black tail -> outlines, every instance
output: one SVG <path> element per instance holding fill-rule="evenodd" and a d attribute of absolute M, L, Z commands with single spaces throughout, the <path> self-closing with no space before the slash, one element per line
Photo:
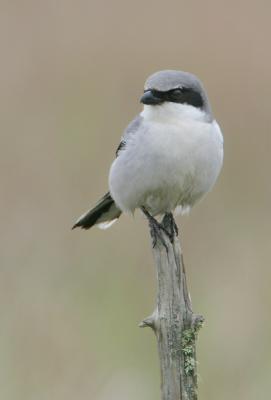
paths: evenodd
<path fill-rule="evenodd" d="M 102 197 L 95 207 L 84 214 L 78 219 L 72 228 L 73 229 L 77 227 L 81 227 L 83 229 L 90 229 L 93 225 L 100 224 L 104 223 L 106 226 L 106 223 L 110 224 L 110 221 L 114 222 L 114 220 L 118 219 L 121 214 L 121 210 L 117 207 L 109 192 Z"/>

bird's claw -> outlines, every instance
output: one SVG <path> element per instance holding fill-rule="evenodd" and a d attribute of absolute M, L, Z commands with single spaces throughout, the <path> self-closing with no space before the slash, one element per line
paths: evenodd
<path fill-rule="evenodd" d="M 175 236 L 178 236 L 178 228 L 176 224 L 172 213 L 166 213 L 163 219 L 161 224 L 164 230 L 167 234 L 171 242 L 172 244 Z"/>
<path fill-rule="evenodd" d="M 162 231 L 165 232 L 161 224 L 159 224 L 154 218 L 154 221 L 150 221 L 149 219 L 150 232 L 152 239 L 152 244 L 153 248 L 156 247 L 158 240 L 159 239 L 162 244 L 165 248 L 168 254 L 168 247 L 162 233 Z"/>
<path fill-rule="evenodd" d="M 163 236 L 162 231 L 167 235 L 171 243 L 173 243 L 175 235 L 176 236 L 178 236 L 178 228 L 174 220 L 172 213 L 166 213 L 161 224 L 144 208 L 146 207 L 142 207 L 141 209 L 147 218 L 149 223 L 152 240 L 153 248 L 157 245 L 158 238 L 160 241 L 166 249 L 167 253 L 168 251 L 168 247 Z"/>

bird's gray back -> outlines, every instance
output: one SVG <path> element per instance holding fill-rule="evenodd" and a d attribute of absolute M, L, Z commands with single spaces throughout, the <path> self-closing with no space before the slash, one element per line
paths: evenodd
<path fill-rule="evenodd" d="M 130 135 L 136 133 L 136 131 L 140 130 L 143 124 L 143 118 L 139 113 L 130 123 L 125 130 L 123 134 L 122 138 L 124 141 L 127 140 Z"/>

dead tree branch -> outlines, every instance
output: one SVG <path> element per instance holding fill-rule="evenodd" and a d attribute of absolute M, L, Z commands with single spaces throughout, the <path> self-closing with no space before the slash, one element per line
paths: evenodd
<path fill-rule="evenodd" d="M 185 271 L 180 244 L 178 240 L 172 215 L 166 215 L 161 224 L 157 224 L 154 230 L 153 221 L 149 220 L 153 242 L 153 253 L 157 270 L 158 289 L 157 298 L 157 306 L 152 315 L 141 322 L 140 327 L 151 327 L 157 338 L 161 372 L 161 384 L 162 400 L 197 400 L 197 372 L 196 349 L 196 341 L 198 332 L 203 322 L 203 317 L 192 312 L 191 300 L 188 291 Z"/>

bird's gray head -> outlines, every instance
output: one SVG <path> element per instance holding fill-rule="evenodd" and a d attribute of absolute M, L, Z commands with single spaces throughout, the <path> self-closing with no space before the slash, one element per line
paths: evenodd
<path fill-rule="evenodd" d="M 198 78 L 192 74 L 187 72 L 172 70 L 162 70 L 164 71 L 159 71 L 153 74 L 146 80 L 144 88 L 144 93 L 141 99 L 141 103 L 148 105 L 160 105 L 166 102 L 171 102 L 189 105 L 200 109 L 206 113 L 210 119 L 211 117 L 211 108 L 204 87 Z"/>

